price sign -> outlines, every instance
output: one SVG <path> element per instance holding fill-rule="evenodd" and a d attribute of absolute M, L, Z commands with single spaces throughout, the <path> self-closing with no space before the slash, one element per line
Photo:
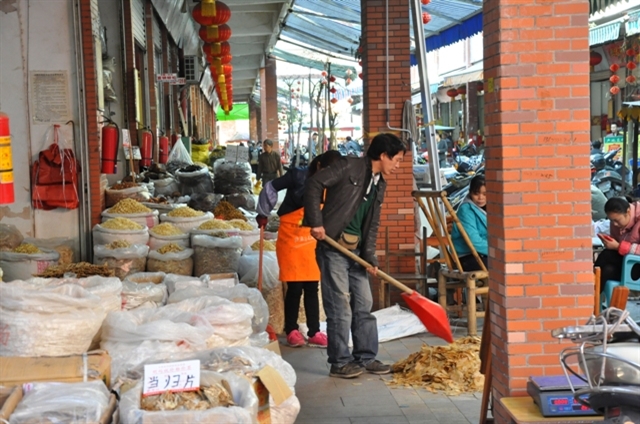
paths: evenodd
<path fill-rule="evenodd" d="M 229 161 L 230 162 L 235 162 L 237 161 L 238 151 L 238 146 L 232 145 L 227 145 L 226 148 L 225 156 L 225 160 Z"/>
<path fill-rule="evenodd" d="M 249 156 L 249 148 L 247 147 L 238 146 L 237 149 L 237 161 L 244 162 L 249 162 L 250 157 Z"/>
<path fill-rule="evenodd" d="M 133 153 L 133 159 L 136 160 L 141 160 L 141 154 L 139 146 L 132 146 L 131 150 L 128 148 L 124 150 L 125 158 L 127 160 L 129 160 L 130 156 L 130 152 L 132 149 Z"/>
<path fill-rule="evenodd" d="M 130 136 L 129 130 L 127 129 L 122 129 L 122 142 L 123 148 L 126 150 L 124 151 L 129 150 L 131 141 Z"/>
<path fill-rule="evenodd" d="M 200 360 L 187 361 L 159 364 L 145 365 L 144 370 L 143 396 L 158 394 L 169 391 L 171 392 L 194 391 L 200 388 Z"/>

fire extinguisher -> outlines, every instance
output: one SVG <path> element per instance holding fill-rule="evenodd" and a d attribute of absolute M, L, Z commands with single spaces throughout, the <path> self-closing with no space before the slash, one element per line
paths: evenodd
<path fill-rule="evenodd" d="M 159 160 L 160 164 L 166 164 L 168 160 L 169 150 L 169 138 L 165 135 L 163 133 L 163 135 L 159 137 L 158 142 L 159 140 Z"/>
<path fill-rule="evenodd" d="M 149 167 L 151 166 L 152 158 L 153 135 L 148 127 L 140 132 L 140 149 L 141 157 L 140 166 Z"/>
<path fill-rule="evenodd" d="M 102 161 L 101 172 L 105 174 L 117 174 L 117 153 L 119 145 L 119 135 L 120 133 L 119 128 L 115 122 L 105 115 L 105 121 L 107 124 L 102 127 Z"/>
<path fill-rule="evenodd" d="M 12 161 L 12 153 L 10 132 L 8 115 L 0 112 L 0 204 L 9 204 L 14 203 L 15 199 L 14 186 L 14 181 Z"/>

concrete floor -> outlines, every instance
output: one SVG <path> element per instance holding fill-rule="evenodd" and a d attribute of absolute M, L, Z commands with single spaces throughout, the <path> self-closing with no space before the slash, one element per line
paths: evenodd
<path fill-rule="evenodd" d="M 481 397 L 481 393 L 452 396 L 431 393 L 423 389 L 390 388 L 383 381 L 391 376 L 377 376 L 370 374 L 364 374 L 357 378 L 349 380 L 329 377 L 329 366 L 327 362 L 326 350 L 308 347 L 292 348 L 282 344 L 285 340 L 281 340 L 282 356 L 295 368 L 297 375 L 296 393 L 301 403 L 301 411 L 296 422 L 298 424 L 394 424 L 398 423 L 451 424 L 479 423 Z M 423 343 L 431 345 L 441 345 L 445 342 L 425 332 L 414 336 L 380 344 L 378 359 L 385 363 L 391 364 L 406 357 L 410 354 L 419 351 Z M 466 330 L 452 322 L 455 338 L 466 336 Z"/>

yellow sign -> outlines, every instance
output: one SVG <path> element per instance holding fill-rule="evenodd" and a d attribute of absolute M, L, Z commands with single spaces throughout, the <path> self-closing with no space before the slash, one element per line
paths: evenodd
<path fill-rule="evenodd" d="M 494 78 L 488 78 L 487 83 L 487 92 L 489 93 L 493 93 L 495 88 Z"/>

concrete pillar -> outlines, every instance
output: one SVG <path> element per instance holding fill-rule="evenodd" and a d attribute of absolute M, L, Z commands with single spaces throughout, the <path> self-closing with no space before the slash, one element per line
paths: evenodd
<path fill-rule="evenodd" d="M 404 101 L 411 98 L 410 77 L 410 24 L 409 5 L 406 0 L 388 0 L 388 11 L 389 55 L 387 59 L 385 36 L 386 32 L 386 2 L 382 0 L 362 0 L 362 54 L 364 82 L 363 111 L 363 122 L 366 144 L 378 133 L 393 132 L 400 136 L 401 132 L 388 129 L 387 124 L 395 128 L 402 128 L 402 114 Z M 380 232 L 378 236 L 378 255 L 381 264 L 384 264 L 385 227 L 389 227 L 390 235 L 390 250 L 397 251 L 402 250 L 413 251 L 415 246 L 414 203 L 411 194 L 413 184 L 412 157 L 409 152 L 405 157 L 400 170 L 389 179 L 381 219 Z M 390 265 L 390 272 L 414 272 L 415 264 L 412 257 L 401 261 L 396 258 Z M 374 305 L 377 305 L 378 287 L 371 287 L 374 294 Z M 389 98 L 387 103 L 387 76 L 388 84 Z M 380 284 L 376 281 L 374 285 Z"/>
<path fill-rule="evenodd" d="M 274 147 L 278 150 L 278 118 L 277 113 L 278 109 L 277 100 L 277 86 L 276 63 L 275 59 L 266 59 L 265 67 L 260 70 L 261 104 L 261 116 L 262 140 L 269 138 L 274 141 Z"/>
<path fill-rule="evenodd" d="M 557 352 L 570 345 L 551 338 L 550 329 L 583 323 L 593 310 L 593 282 L 592 265 L 589 164 L 589 60 L 588 25 L 589 3 L 570 0 L 517 2 L 509 0 L 487 0 L 484 4 L 484 75 L 487 158 L 490 293 L 492 318 L 493 398 L 524 395 L 527 378 L 533 375 L 562 375 Z M 493 407 L 497 422 L 508 422 L 504 411 L 497 401 Z"/>

